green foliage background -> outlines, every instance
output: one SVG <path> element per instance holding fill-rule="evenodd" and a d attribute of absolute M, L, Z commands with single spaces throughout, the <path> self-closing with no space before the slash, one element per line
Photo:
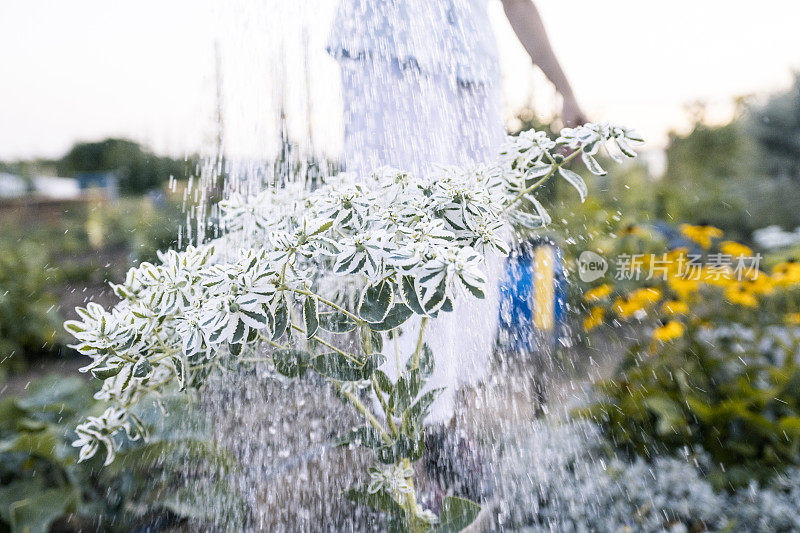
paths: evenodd
<path fill-rule="evenodd" d="M 161 407 L 154 402 L 145 402 L 137 414 L 150 431 L 149 442 L 127 441 L 123 443 L 122 454 L 111 466 L 102 467 L 102 456 L 77 464 L 78 450 L 71 446 L 75 425 L 86 414 L 100 415 L 104 407 L 93 398 L 98 382 L 90 382 L 80 378 L 53 375 L 33 382 L 24 397 L 7 397 L 0 400 L 0 531 L 26 532 L 69 531 L 125 531 L 145 527 L 165 526 L 186 517 L 203 520 L 213 511 L 199 503 L 218 487 L 196 486 L 186 491 L 185 466 L 191 457 L 194 472 L 201 472 L 204 465 L 216 472 L 223 472 L 232 467 L 230 459 L 210 444 L 209 434 L 202 418 L 193 413 L 191 401 L 185 395 L 160 398 Z M 165 419 L 161 413 L 162 408 L 174 415 Z M 235 501 L 228 492 L 228 501 Z"/>

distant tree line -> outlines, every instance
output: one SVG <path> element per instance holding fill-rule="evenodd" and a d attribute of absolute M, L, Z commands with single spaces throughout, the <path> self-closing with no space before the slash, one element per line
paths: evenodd
<path fill-rule="evenodd" d="M 169 180 L 171 176 L 180 180 L 184 179 L 195 172 L 199 159 L 196 155 L 183 160 L 157 155 L 147 148 L 133 141 L 119 138 L 110 138 L 97 142 L 78 142 L 60 159 L 41 159 L 7 162 L 0 161 L 0 171 L 19 175 L 29 179 L 42 174 L 55 174 L 65 177 L 73 177 L 82 173 L 93 172 L 112 172 L 116 175 L 120 193 L 124 195 L 139 195 L 161 186 Z"/>
<path fill-rule="evenodd" d="M 667 166 L 659 191 L 660 204 L 656 215 L 662 218 L 711 223 L 732 233 L 734 237 L 747 239 L 754 229 L 770 225 L 781 225 L 785 230 L 800 226 L 800 142 L 800 72 L 789 90 L 769 96 L 762 102 L 754 103 L 740 100 L 733 120 L 726 124 L 712 125 L 705 121 L 702 111 L 698 112 L 692 132 L 684 135 L 671 134 L 666 153 Z"/>
<path fill-rule="evenodd" d="M 121 194 L 140 194 L 164 184 L 172 176 L 176 179 L 185 179 L 193 171 L 196 164 L 196 158 L 190 158 L 185 161 L 157 155 L 135 142 L 125 139 L 111 138 L 98 142 L 76 143 L 67 154 L 55 163 L 59 175 L 71 176 L 84 172 L 114 172 L 117 177 Z"/>

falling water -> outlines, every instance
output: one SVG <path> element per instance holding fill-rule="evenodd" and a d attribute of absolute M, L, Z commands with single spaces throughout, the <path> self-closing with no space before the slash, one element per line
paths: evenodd
<path fill-rule="evenodd" d="M 231 193 L 249 194 L 295 181 L 311 187 L 338 169 L 342 150 L 340 80 L 338 65 L 325 51 L 328 28 L 336 6 L 335 0 L 261 1 L 234 0 L 218 8 L 218 41 L 215 56 L 213 129 L 204 161 L 184 194 L 187 222 L 181 234 L 181 244 L 207 241 L 221 235 L 213 202 Z M 358 419 L 326 384 L 308 376 L 294 381 L 276 377 L 260 364 L 215 375 L 201 391 L 200 411 L 211 424 L 214 442 L 233 459 L 234 466 L 186 464 L 186 485 L 217 518 L 194 525 L 204 529 L 285 531 L 306 530 L 366 530 L 381 527 L 370 512 L 344 501 L 341 491 L 364 480 L 372 460 L 364 449 L 335 448 L 331 442 L 344 429 L 358 424 Z M 456 426 L 481 464 L 483 499 L 488 510 L 482 527 L 493 530 L 531 526 L 560 529 L 557 517 L 541 515 L 537 511 L 548 487 L 566 482 L 570 472 L 597 467 L 585 444 L 595 436 L 591 427 L 564 421 L 570 405 L 579 398 L 588 370 L 597 371 L 587 360 L 602 360 L 601 349 L 585 346 L 581 355 L 569 341 L 569 332 L 542 332 L 529 329 L 504 333 L 496 350 L 488 344 L 483 349 L 492 353 L 485 379 L 452 391 L 456 405 Z M 462 164 L 498 144 L 503 132 L 491 128 L 489 115 L 503 113 L 486 105 L 501 105 L 499 88 L 481 84 L 470 86 L 461 80 L 420 79 L 421 94 L 412 100 L 398 101 L 382 82 L 397 75 L 394 65 L 376 63 L 367 70 L 342 61 L 344 85 L 367 88 L 351 106 L 349 121 L 363 129 L 352 133 L 348 170 L 365 170 L 373 165 L 387 164 L 417 172 L 427 172 L 430 163 Z M 469 312 L 447 319 L 432 331 L 440 350 L 454 350 L 459 337 L 473 332 L 477 338 L 493 324 L 494 305 L 478 304 Z M 425 113 L 436 131 L 420 129 L 420 121 L 399 122 L 400 132 L 380 133 L 385 112 L 408 117 Z M 479 367 L 481 363 L 450 356 L 460 366 Z M 502 262 L 496 260 L 494 279 L 498 284 Z M 421 474 L 423 498 L 431 483 Z M 455 97 L 459 114 L 447 113 Z M 422 32 L 424 22 L 407 30 Z"/>

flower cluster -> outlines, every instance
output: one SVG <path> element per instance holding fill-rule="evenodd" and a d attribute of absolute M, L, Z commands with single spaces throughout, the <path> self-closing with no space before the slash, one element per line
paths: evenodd
<path fill-rule="evenodd" d="M 693 254 L 685 247 L 674 248 L 662 254 L 635 254 L 642 259 L 640 267 L 659 268 L 664 276 L 652 276 L 643 284 L 637 284 L 632 278 L 625 282 L 625 276 L 618 276 L 622 281 L 616 288 L 606 281 L 584 292 L 583 299 L 590 307 L 584 322 L 584 329 L 590 331 L 610 320 L 623 320 L 655 318 L 658 324 L 652 331 L 653 340 L 660 344 L 681 338 L 689 325 L 707 326 L 714 316 L 720 317 L 718 306 L 709 304 L 717 301 L 737 312 L 757 309 L 768 297 L 778 301 L 779 305 L 770 307 L 779 310 L 779 323 L 793 324 L 800 323 L 800 311 L 791 305 L 794 299 L 789 295 L 800 290 L 800 263 L 790 260 L 775 264 L 769 272 L 759 269 L 758 261 L 748 261 L 757 256 L 750 248 L 738 242 L 722 240 L 724 233 L 714 226 L 682 224 L 680 228 L 684 237 L 702 248 L 703 253 Z M 646 240 L 646 232 L 637 226 L 626 228 L 626 239 Z M 729 259 L 734 258 L 741 264 L 751 264 L 750 268 L 738 268 Z M 647 265 L 658 260 L 658 265 Z"/>

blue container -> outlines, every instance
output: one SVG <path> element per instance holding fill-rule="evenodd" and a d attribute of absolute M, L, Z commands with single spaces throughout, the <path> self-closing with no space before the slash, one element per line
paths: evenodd
<path fill-rule="evenodd" d="M 544 336 L 556 341 L 565 324 L 567 283 L 560 249 L 549 239 L 536 238 L 521 244 L 512 253 L 506 261 L 505 273 L 500 283 L 500 311 L 501 345 L 504 349 L 525 352 L 533 351 Z"/>

